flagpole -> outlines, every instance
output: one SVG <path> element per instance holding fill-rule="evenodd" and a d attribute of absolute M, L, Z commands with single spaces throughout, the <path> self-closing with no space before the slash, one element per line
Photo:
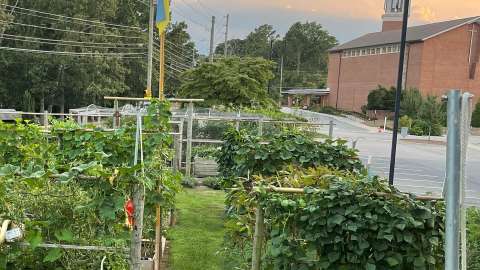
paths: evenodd
<path fill-rule="evenodd" d="M 150 4 L 149 25 L 149 30 L 148 51 L 148 60 L 147 81 L 147 86 L 144 95 L 145 98 L 149 98 L 152 97 L 152 86 L 153 64 L 153 44 L 154 34 L 155 12 L 155 8 L 154 1 L 156 0 L 150 0 Z"/>
<path fill-rule="evenodd" d="M 159 46 L 160 50 L 159 57 L 159 99 L 164 101 L 165 97 L 164 93 L 165 83 L 165 46 L 166 32 L 161 32 L 160 33 L 161 29 L 159 29 L 159 37 L 160 35 L 159 42 Z"/>

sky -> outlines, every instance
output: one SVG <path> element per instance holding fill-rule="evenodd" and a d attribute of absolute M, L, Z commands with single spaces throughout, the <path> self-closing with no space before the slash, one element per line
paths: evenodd
<path fill-rule="evenodd" d="M 225 33 L 225 15 L 230 14 L 229 38 L 243 38 L 258 26 L 264 24 L 271 24 L 278 33 L 283 36 L 291 25 L 296 22 L 315 21 L 319 23 L 342 43 L 357 37 L 366 33 L 379 31 L 381 27 L 381 17 L 383 13 L 384 0 L 173 0 L 172 12 L 174 21 L 186 21 L 189 25 L 189 31 L 201 53 L 207 54 L 209 47 L 211 16 L 216 15 L 215 45 L 223 41 Z M 480 16 L 480 0 L 412 0 L 412 13 L 410 19 L 410 25 L 415 25 L 473 16 Z"/>

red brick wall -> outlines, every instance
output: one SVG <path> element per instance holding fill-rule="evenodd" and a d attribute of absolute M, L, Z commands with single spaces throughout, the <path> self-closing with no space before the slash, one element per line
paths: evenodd
<path fill-rule="evenodd" d="M 407 50 L 408 52 L 408 58 L 405 60 L 407 65 L 406 88 L 419 88 L 420 84 L 421 76 L 421 72 L 422 56 L 424 45 L 423 43 L 414 43 L 412 44 L 408 44 Z"/>
<path fill-rule="evenodd" d="M 468 90 L 469 82 L 468 73 L 469 69 L 468 58 L 470 43 L 470 32 L 468 32 L 469 25 L 464 26 L 442 34 L 436 37 L 429 39 L 424 42 L 424 48 L 422 60 L 420 90 L 425 94 L 440 96 L 450 89 L 464 89 Z"/>
<path fill-rule="evenodd" d="M 339 74 L 340 58 L 341 54 L 339 53 L 330 53 L 329 55 L 328 68 L 328 72 L 327 85 L 330 89 L 330 93 L 328 97 L 328 105 L 332 107 L 336 107 L 337 96 L 338 88 L 338 78 Z"/>
<path fill-rule="evenodd" d="M 342 58 L 340 84 L 338 95 L 338 108 L 350 111 L 361 111 L 361 107 L 367 103 L 367 98 L 370 91 L 381 85 L 388 87 L 396 85 L 399 56 L 397 52 L 396 54 L 389 54 Z M 329 73 L 328 85 L 331 90 L 329 105 L 335 107 L 338 86 L 337 82 L 338 78 L 338 72 L 339 54 L 330 54 Z"/>
<path fill-rule="evenodd" d="M 385 31 L 397 30 L 402 29 L 402 21 L 384 21 L 382 24 L 382 32 Z"/>

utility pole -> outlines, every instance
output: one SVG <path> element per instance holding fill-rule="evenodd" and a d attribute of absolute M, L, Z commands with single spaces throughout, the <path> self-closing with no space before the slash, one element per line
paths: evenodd
<path fill-rule="evenodd" d="M 281 57 L 280 70 L 280 81 L 279 86 L 280 84 L 279 91 L 279 105 L 281 108 L 282 104 L 282 100 L 283 82 L 283 76 L 284 62 L 284 58 L 283 53 Z"/>
<path fill-rule="evenodd" d="M 228 40 L 229 24 L 229 20 L 230 16 L 228 13 L 226 16 L 226 27 L 225 36 L 224 49 L 224 53 L 226 59 L 228 56 Z"/>
<path fill-rule="evenodd" d="M 209 58 L 210 56 L 210 62 L 213 63 L 214 59 L 214 40 L 215 22 L 215 16 L 212 16 L 211 34 L 210 43 L 210 53 Z"/>
<path fill-rule="evenodd" d="M 148 51 L 148 64 L 147 83 L 147 87 L 145 92 L 144 95 L 146 98 L 152 97 L 152 89 L 153 57 L 153 53 L 154 31 L 155 9 L 155 0 L 150 0 L 150 4 L 149 25 L 149 30 Z"/>

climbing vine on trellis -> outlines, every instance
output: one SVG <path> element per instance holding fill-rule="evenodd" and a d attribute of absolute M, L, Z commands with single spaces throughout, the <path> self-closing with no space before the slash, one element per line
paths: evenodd
<path fill-rule="evenodd" d="M 30 245 L 29 249 L 21 248 L 15 245 L 0 246 L 0 269 L 10 268 L 21 269 L 32 267 L 36 269 L 51 269 L 68 265 L 77 269 L 92 269 L 88 264 L 93 263 L 98 268 L 99 261 L 84 259 L 72 262 L 71 253 L 57 249 L 44 250 L 36 247 L 42 242 L 61 243 L 70 243 L 116 247 L 122 250 L 128 244 L 130 231 L 124 225 L 123 205 L 130 196 L 134 184 L 141 183 L 145 186 L 146 192 L 145 218 L 154 220 L 154 204 L 159 203 L 166 209 L 173 207 L 175 195 L 180 189 L 178 178 L 166 165 L 172 154 L 170 148 L 172 141 L 169 131 L 170 106 L 167 102 L 153 101 L 148 107 L 144 122 L 145 175 L 139 174 L 142 165 L 133 165 L 135 142 L 135 126 L 127 125 L 114 131 L 99 129 L 88 130 L 82 129 L 72 122 L 52 121 L 52 129 L 47 134 L 39 126 L 26 122 L 19 122 L 15 124 L 0 123 L 0 219 L 9 219 L 19 224 L 25 224 L 26 238 Z M 115 252 L 109 256 L 110 265 L 117 265 L 118 269 L 124 269 L 127 263 L 121 253 Z M 152 238 L 154 230 L 149 222 L 144 231 L 145 237 Z M 161 178 L 163 186 L 161 194 L 156 190 Z M 97 254 L 83 254 L 89 258 L 94 258 Z"/>

